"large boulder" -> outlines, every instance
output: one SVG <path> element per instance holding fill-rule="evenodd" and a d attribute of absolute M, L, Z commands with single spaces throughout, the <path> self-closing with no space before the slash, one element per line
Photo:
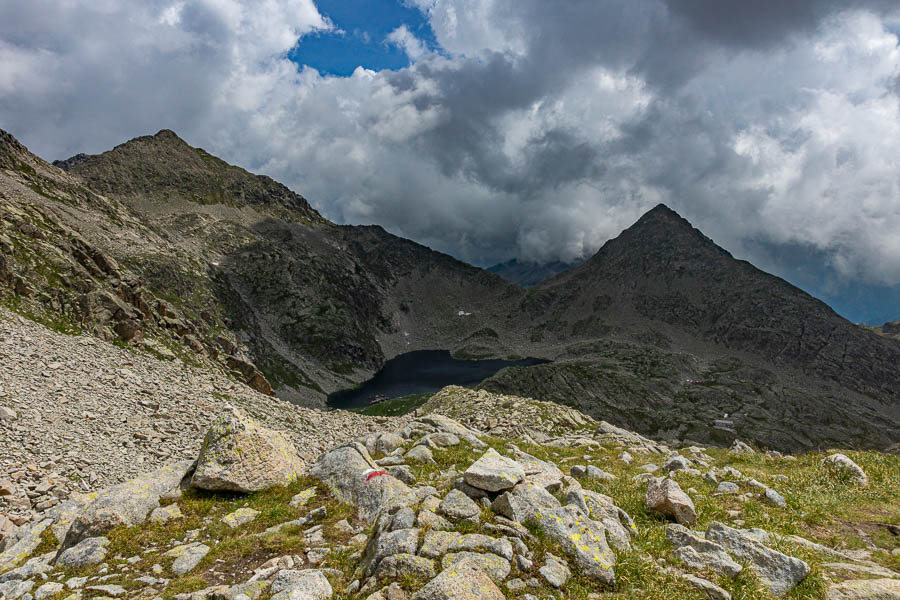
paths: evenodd
<path fill-rule="evenodd" d="M 62 550 L 72 547 L 85 538 L 101 536 L 117 526 L 133 526 L 144 522 L 151 511 L 159 506 L 160 497 L 179 489 L 182 480 L 188 476 L 193 466 L 193 461 L 182 461 L 165 467 L 89 496 L 93 498 L 73 521 L 63 541 Z"/>
<path fill-rule="evenodd" d="M 491 579 L 475 564 L 470 561 L 461 561 L 445 569 L 436 577 L 414 594 L 411 600 L 505 600 L 505 596 Z"/>
<path fill-rule="evenodd" d="M 416 501 L 415 496 L 407 485 L 384 471 L 376 464 L 364 446 L 354 442 L 323 454 L 310 469 L 310 474 L 326 483 L 340 500 L 354 505 L 358 508 L 360 516 L 372 524 L 381 510 L 410 505 Z"/>
<path fill-rule="evenodd" d="M 687 525 L 693 525 L 698 520 L 693 502 L 687 494 L 683 492 L 677 482 L 668 478 L 651 478 L 648 483 L 648 487 L 645 498 L 646 504 L 649 509 L 665 516 L 673 518 L 680 524 Z"/>
<path fill-rule="evenodd" d="M 601 524 L 591 519 L 575 505 L 568 505 L 535 515 L 534 520 L 548 537 L 562 548 L 569 558 L 574 561 L 585 575 L 594 580 L 612 586 L 615 581 L 614 567 L 616 562 L 616 557 L 607 542 L 605 530 Z"/>
<path fill-rule="evenodd" d="M 763 584 L 774 596 L 784 595 L 810 574 L 810 565 L 799 559 L 791 557 L 769 548 L 741 532 L 718 522 L 712 522 L 707 529 L 705 538 L 722 546 L 732 556 L 741 562 L 747 563 Z"/>
<path fill-rule="evenodd" d="M 471 465 L 463 474 L 465 482 L 473 487 L 491 492 L 501 491 L 511 488 L 525 478 L 525 472 L 521 465 L 512 459 L 502 456 L 494 448 L 489 448 L 484 455 Z"/>
<path fill-rule="evenodd" d="M 262 427 L 246 414 L 232 407 L 227 407 L 225 412 L 207 432 L 202 445 L 191 484 L 195 487 L 208 490 L 227 490 L 241 492 L 250 492 L 288 485 L 300 475 L 304 467 L 292 442 L 281 433 Z"/>

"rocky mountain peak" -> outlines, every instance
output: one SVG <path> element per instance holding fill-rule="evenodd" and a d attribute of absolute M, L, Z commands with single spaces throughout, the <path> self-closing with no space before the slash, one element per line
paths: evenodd
<path fill-rule="evenodd" d="M 169 129 L 162 129 L 154 135 L 137 137 L 99 155 L 79 155 L 53 164 L 80 177 L 97 191 L 120 198 L 148 198 L 158 201 L 185 200 L 204 205 L 219 204 L 236 207 L 252 206 L 257 211 L 271 214 L 284 220 L 311 223 L 328 223 L 301 195 L 266 176 L 256 175 L 216 157 L 202 149 L 193 147 Z"/>

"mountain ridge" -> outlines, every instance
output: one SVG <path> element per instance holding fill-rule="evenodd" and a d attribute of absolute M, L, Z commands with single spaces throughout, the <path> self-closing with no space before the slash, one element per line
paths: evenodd
<path fill-rule="evenodd" d="M 844 444 L 883 448 L 898 441 L 897 374 L 888 368 L 900 345 L 857 328 L 793 286 L 733 257 L 668 207 L 658 205 L 584 263 L 526 290 L 482 270 L 375 227 L 339 226 L 322 219 L 301 196 L 192 147 L 167 130 L 122 144 L 105 153 L 61 162 L 68 171 L 25 157 L 47 172 L 43 180 L 15 166 L 0 172 L 0 196 L 19 216 L 1 221 L 12 248 L 33 249 L 24 263 L 12 251 L 1 254 L 13 277 L 27 283 L 33 293 L 22 297 L 9 282 L 0 297 L 24 310 L 60 314 L 51 300 L 63 284 L 42 265 L 43 245 L 21 232 L 24 222 L 41 224 L 33 212 L 57 214 L 180 317 L 129 316 L 129 331 L 141 333 L 126 342 L 140 349 L 165 341 L 189 361 L 193 353 L 249 380 L 258 372 L 280 397 L 302 405 L 323 407 L 326 393 L 361 383 L 391 357 L 410 350 L 446 349 L 463 358 L 532 356 L 554 362 L 534 367 L 506 369 L 481 384 L 488 389 L 553 400 L 651 435 L 728 442 L 736 436 L 783 449 Z M 77 308 L 78 295 L 69 291 L 71 308 L 62 309 L 109 338 L 120 335 Z M 86 201 L 65 200 L 70 188 Z M 109 293 L 133 297 L 113 286 Z M 723 413 L 734 415 L 720 427 Z"/>

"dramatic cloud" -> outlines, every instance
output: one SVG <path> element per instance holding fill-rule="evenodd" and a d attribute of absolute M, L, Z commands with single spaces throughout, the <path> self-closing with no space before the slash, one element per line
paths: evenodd
<path fill-rule="evenodd" d="M 131 137 L 169 126 L 190 141 L 245 167 L 272 175 L 305 195 L 330 218 L 341 222 L 382 224 L 390 230 L 481 265 L 515 256 L 529 260 L 569 259 L 592 252 L 658 202 L 668 203 L 732 252 L 832 299 L 854 284 L 900 289 L 900 78 L 900 14 L 894 1 L 797 0 L 792 2 L 725 3 L 715 0 L 583 1 L 556 3 L 539 0 L 408 0 L 427 17 L 440 48 L 433 50 L 401 24 L 379 43 L 400 47 L 414 63 L 407 70 L 374 72 L 359 67 L 350 77 L 330 77 L 287 60 L 288 53 L 306 33 L 337 27 L 321 16 L 311 1 L 45 2 L 0 4 L 0 124 L 48 159 L 103 150 Z"/>

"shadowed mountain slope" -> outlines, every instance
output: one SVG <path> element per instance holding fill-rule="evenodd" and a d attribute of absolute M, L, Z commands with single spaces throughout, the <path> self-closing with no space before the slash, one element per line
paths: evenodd
<path fill-rule="evenodd" d="M 322 407 L 327 393 L 352 386 L 371 376 L 386 360 L 410 350 L 447 349 L 464 358 L 532 356 L 554 360 L 552 364 L 506 369 L 481 384 L 486 388 L 573 405 L 590 414 L 659 437 L 728 443 L 737 436 L 779 449 L 850 445 L 885 448 L 900 441 L 900 344 L 853 325 L 804 292 L 733 257 L 668 208 L 657 206 L 583 264 L 528 290 L 377 227 L 338 226 L 322 218 L 302 197 L 270 179 L 224 163 L 165 130 L 94 156 L 81 155 L 57 163 L 64 171 L 33 156 L 6 133 L 0 137 L 0 300 L 20 312 L 46 319 L 63 318 L 102 337 L 121 339 L 137 351 L 165 353 L 215 366 L 300 404 Z"/>

